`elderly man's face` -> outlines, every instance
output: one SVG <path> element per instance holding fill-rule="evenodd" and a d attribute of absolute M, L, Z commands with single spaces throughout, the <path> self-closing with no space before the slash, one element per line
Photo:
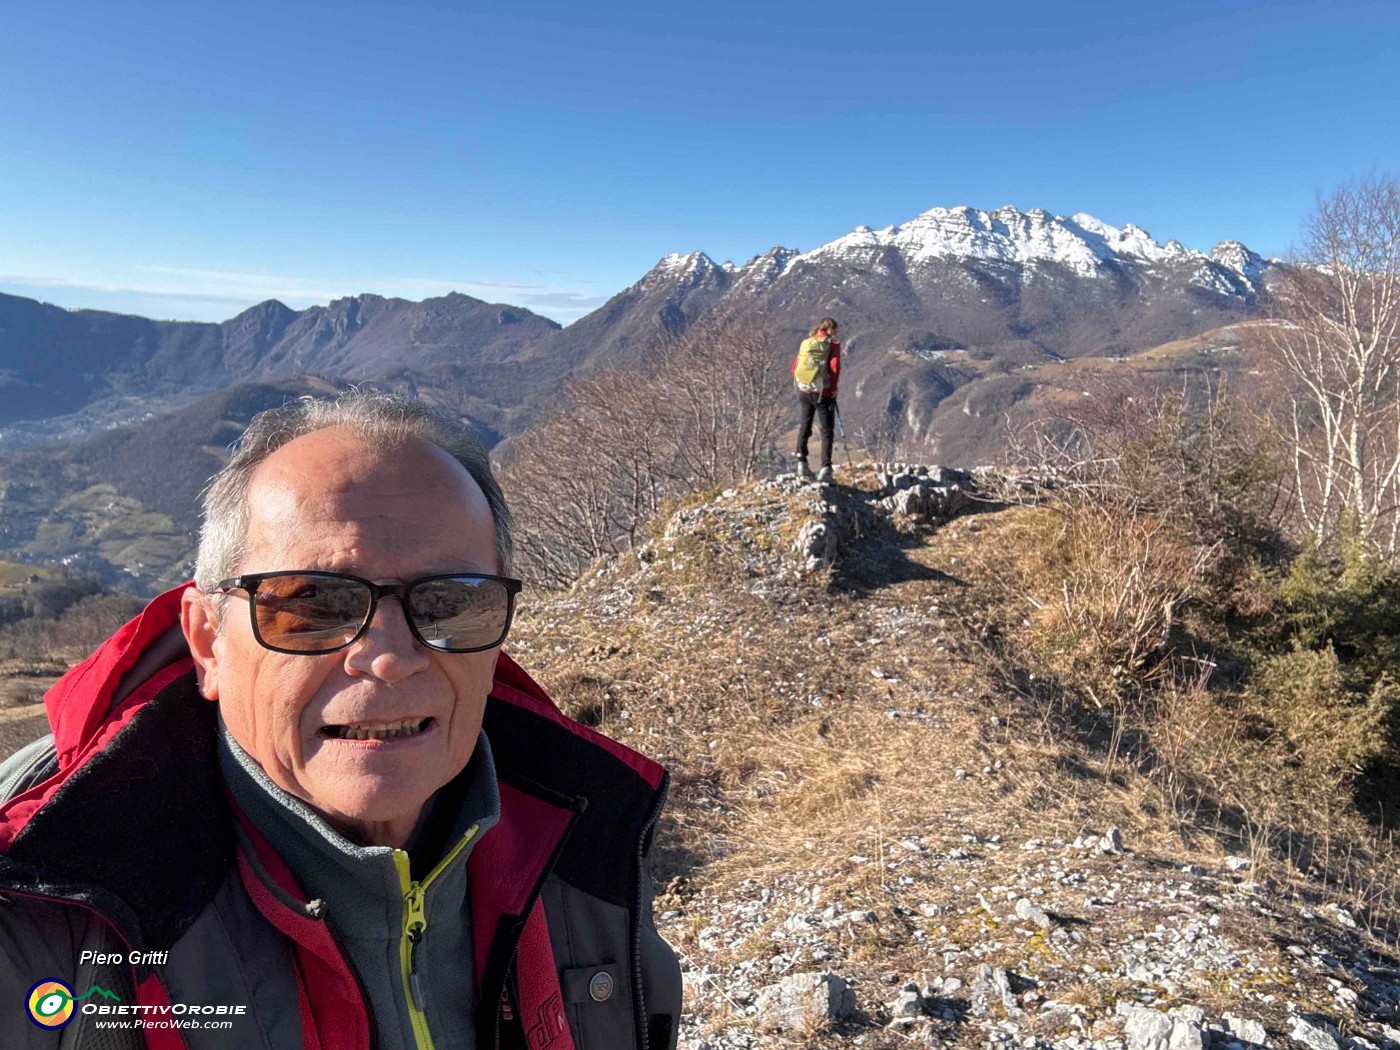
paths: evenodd
<path fill-rule="evenodd" d="M 185 623 L 206 698 L 217 700 L 232 736 L 281 788 L 306 801 L 344 831 L 365 843 L 402 845 L 429 796 L 466 766 L 476 743 L 499 649 L 463 654 L 442 653 L 416 642 L 397 598 L 381 600 L 369 630 L 349 648 L 326 656 L 287 655 L 263 648 L 253 636 L 244 593 L 231 595 L 221 624 L 215 623 L 209 600 L 192 589 L 186 596 Z M 330 428 L 297 438 L 267 458 L 253 475 L 248 501 L 247 554 L 237 571 L 241 574 L 287 570 L 327 570 L 355 574 L 379 583 L 407 581 L 434 573 L 498 573 L 492 517 L 483 493 L 463 467 L 437 446 L 416 441 L 381 456 L 343 428 Z M 348 739 L 327 733 L 327 727 L 383 727 L 407 720 L 428 722 L 417 734 L 389 739 Z"/>

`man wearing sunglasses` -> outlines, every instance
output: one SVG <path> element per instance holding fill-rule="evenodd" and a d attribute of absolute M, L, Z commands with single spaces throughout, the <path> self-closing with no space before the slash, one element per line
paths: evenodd
<path fill-rule="evenodd" d="M 679 965 L 652 925 L 649 850 L 667 779 L 658 764 L 565 718 L 531 678 L 502 653 L 522 584 L 510 576 L 510 517 L 483 450 L 467 429 L 405 398 L 353 393 L 331 401 L 306 401 L 258 416 L 207 492 L 194 583 L 161 596 L 48 694 L 52 734 L 0 768 L 0 1046 L 51 1047 L 473 1048 L 668 1050 L 675 1045 L 680 1002 Z M 179 1018 L 198 1019 L 200 1027 L 150 1026 Z M 117 1029 L 103 1022 L 136 1018 L 144 1027 Z"/>

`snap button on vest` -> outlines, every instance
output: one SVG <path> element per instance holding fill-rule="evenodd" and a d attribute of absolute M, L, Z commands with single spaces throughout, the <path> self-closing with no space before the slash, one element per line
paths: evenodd
<path fill-rule="evenodd" d="M 589 981 L 589 993 L 593 1000 L 603 1002 L 610 998 L 614 989 L 614 981 L 610 974 L 603 972 L 598 972 Z"/>

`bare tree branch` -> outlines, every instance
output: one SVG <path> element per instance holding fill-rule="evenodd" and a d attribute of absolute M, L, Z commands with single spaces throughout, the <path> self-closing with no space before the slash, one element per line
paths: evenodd
<path fill-rule="evenodd" d="M 1393 557 L 1400 528 L 1394 507 L 1400 494 L 1400 300 L 1400 184 L 1392 178 L 1369 178 L 1355 182 L 1320 202 L 1306 227 L 1303 254 L 1287 269 L 1274 297 L 1278 308 L 1273 323 L 1256 329 L 1260 350 L 1279 366 L 1289 388 L 1287 430 L 1292 439 L 1297 507 L 1306 528 L 1323 542 L 1338 535 L 1344 518 L 1355 514 L 1363 537 Z"/>

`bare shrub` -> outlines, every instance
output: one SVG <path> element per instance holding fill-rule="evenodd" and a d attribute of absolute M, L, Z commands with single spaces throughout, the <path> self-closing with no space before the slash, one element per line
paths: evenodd
<path fill-rule="evenodd" d="M 1206 568 L 1214 559 L 1214 546 L 1198 546 L 1166 519 L 1131 507 L 1075 499 L 1057 506 L 1053 529 L 1044 536 L 1043 569 L 1036 580 L 1038 593 L 1027 595 L 1037 609 L 1036 624 L 1041 641 L 1058 673 L 1083 687 L 1101 707 L 1113 702 L 1131 689 L 1159 680 L 1165 670 L 1171 632 L 1180 608 L 1197 594 Z"/>
<path fill-rule="evenodd" d="M 516 518 L 518 558 L 522 570 L 533 582 L 551 586 L 566 586 L 594 557 L 629 549 L 641 525 L 653 514 L 671 488 L 673 461 L 665 442 L 665 432 L 651 413 L 645 374 L 638 371 L 607 373 L 570 384 L 559 410 L 520 437 L 500 474 Z"/>
<path fill-rule="evenodd" d="M 902 459 L 908 446 L 905 421 L 902 412 L 887 411 L 863 424 L 851 424 L 851 436 L 859 449 L 863 450 L 863 457 L 877 462 L 892 462 Z"/>
<path fill-rule="evenodd" d="M 1200 604 L 1225 613 L 1259 612 L 1258 563 L 1277 556 L 1283 469 L 1274 434 L 1237 406 L 1223 389 L 1207 387 L 1193 399 L 1186 392 L 1147 399 L 1121 386 L 1104 388 L 1098 396 L 1017 432 L 1013 444 L 1034 498 L 1053 511 L 1053 524 L 1039 540 L 1034 571 L 1027 582 L 1042 649 L 1051 654 L 1057 671 L 1103 706 L 1125 692 L 1165 682 L 1175 689 L 1188 689 L 1170 660 L 1177 649 L 1172 634 Z"/>
<path fill-rule="evenodd" d="M 571 382 L 555 412 L 519 437 L 500 472 L 517 520 L 520 565 L 531 581 L 544 586 L 565 587 L 597 556 L 627 551 L 637 543 L 640 529 L 668 499 L 698 489 L 709 489 L 753 479 L 769 466 L 786 411 L 786 378 L 765 334 L 718 321 L 695 324 L 629 369 L 602 373 Z"/>
<path fill-rule="evenodd" d="M 66 609 L 55 625 L 51 636 L 54 649 L 73 658 L 83 657 L 97 648 L 121 626 L 140 611 L 144 603 L 131 595 L 109 592 L 85 597 Z"/>
<path fill-rule="evenodd" d="M 61 665 L 84 657 L 94 650 L 119 627 L 139 611 L 143 603 L 131 595 L 108 592 L 88 595 L 70 604 L 55 618 L 28 617 L 0 627 L 0 660 L 27 660 Z"/>
<path fill-rule="evenodd" d="M 773 444 L 784 423 L 789 406 L 788 377 L 766 334 L 723 320 L 694 325 L 661 349 L 649 391 L 670 412 L 662 417 L 670 425 L 677 466 L 676 477 L 688 488 L 712 488 L 758 477 L 773 459 Z"/>
<path fill-rule="evenodd" d="M 1020 431 L 1017 444 L 1033 498 L 1048 512 L 1016 574 L 1033 607 L 1023 657 L 1056 686 L 1036 693 L 1047 702 L 1046 724 L 1083 732 L 1106 751 L 1104 791 L 1111 791 L 1114 762 L 1123 757 L 1156 788 L 1184 838 L 1204 833 L 1252 855 L 1260 877 L 1308 878 L 1331 898 L 1373 914 L 1393 914 L 1400 882 L 1400 858 L 1365 820 L 1364 778 L 1393 781 L 1400 691 L 1386 673 L 1394 663 L 1393 623 L 1400 601 L 1391 564 L 1361 537 L 1360 517 L 1352 511 L 1337 518 L 1332 548 L 1292 548 L 1281 536 L 1290 502 L 1290 442 L 1218 390 L 1144 400 L 1128 390 L 1114 392 Z"/>
<path fill-rule="evenodd" d="M 1011 431 L 1008 437 L 1012 462 L 1038 483 L 1037 497 L 1069 495 L 1168 517 L 1198 541 L 1223 544 L 1225 549 L 1248 552 L 1275 545 L 1287 495 L 1284 447 L 1278 432 L 1234 399 L 1225 386 L 1203 384 L 1200 390 L 1145 397 L 1131 385 L 1103 383 L 1096 396 Z"/>

